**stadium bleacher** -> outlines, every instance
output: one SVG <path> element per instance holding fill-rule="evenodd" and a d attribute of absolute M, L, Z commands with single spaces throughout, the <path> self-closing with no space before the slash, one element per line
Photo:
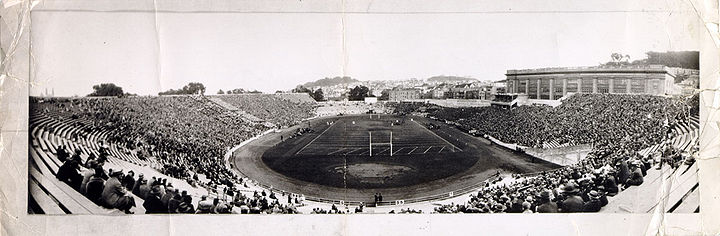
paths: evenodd
<path fill-rule="evenodd" d="M 200 207 L 202 196 L 240 204 L 232 211 L 260 213 L 310 213 L 339 212 L 343 210 L 327 211 L 300 203 L 304 198 L 296 194 L 272 191 L 268 186 L 237 176 L 227 168 L 222 157 L 229 148 L 272 128 L 259 122 L 270 122 L 274 125 L 289 126 L 316 115 L 317 104 L 306 94 L 282 94 L 278 95 L 239 95 L 147 97 L 99 99 L 37 99 L 32 102 L 30 114 L 30 177 L 29 182 L 30 212 L 52 214 L 124 214 L 119 210 L 99 206 L 69 185 L 55 177 L 64 163 L 58 156 L 60 149 L 78 154 L 82 162 L 107 154 L 104 171 L 114 170 L 131 171 L 168 180 L 178 189 L 187 190 L 192 198 L 192 206 Z M 592 142 L 596 149 L 592 158 L 579 166 L 562 168 L 553 172 L 505 179 L 503 187 L 480 187 L 480 193 L 463 196 L 470 199 L 469 203 L 453 204 L 453 195 L 440 195 L 406 203 L 430 205 L 435 201 L 450 202 L 432 210 L 439 212 L 475 212 L 468 206 L 479 206 L 480 199 L 509 199 L 515 201 L 523 197 L 536 198 L 541 189 L 528 185 L 548 176 L 564 176 L 561 185 L 576 184 L 599 166 L 611 166 L 630 150 L 639 154 L 628 158 L 628 162 L 643 161 L 663 150 L 664 131 L 651 130 L 666 119 L 672 134 L 671 144 L 680 152 L 691 153 L 699 137 L 698 116 L 685 116 L 675 106 L 675 101 L 657 97 L 626 97 L 616 94 L 607 105 L 607 95 L 579 95 L 566 98 L 558 108 L 540 107 L 521 107 L 510 110 L 489 107 L 452 109 L 423 104 L 392 104 L 397 111 L 410 112 L 423 108 L 431 115 L 457 125 L 494 135 L 503 141 L 552 148 Z M 608 204 L 602 208 L 602 212 L 649 212 L 661 208 L 669 212 L 698 212 L 697 164 L 692 163 L 675 168 L 665 165 L 659 170 L 650 167 L 641 186 L 629 185 L 615 196 L 607 196 Z M 511 200 L 496 209 L 497 201 L 493 200 L 485 204 L 492 212 L 511 212 Z M 128 189 L 128 195 L 136 201 L 135 213 L 145 213 L 144 200 Z M 653 201 L 636 202 L 638 195 L 645 195 L 661 196 Z M 645 136 L 633 136 L 633 140 L 623 140 L 627 128 Z M 521 122 L 535 120 L 529 125 L 515 126 L 505 121 Z M 667 188 L 666 195 L 656 194 L 660 186 Z M 285 196 L 297 204 L 281 204 Z M 500 189 L 504 194 L 488 198 L 487 193 L 497 194 Z M 669 116 L 657 115 L 660 106 Z M 602 132 L 588 134 L 588 130 L 607 130 Z M 603 113 L 585 109 L 594 106 Z M 339 202 L 316 199 L 333 205 Z M 583 127 L 575 132 L 566 127 Z M 637 103 L 628 103 L 627 99 L 639 99 Z M 235 197 L 227 196 L 229 186 Z M 610 118 L 624 121 L 612 124 Z M 618 117 L 607 115 L 629 113 Z M 397 208 L 399 212 L 414 212 Z M 189 145 L 197 149 L 181 148 Z M 587 122 L 595 118 L 600 122 Z M 578 116 L 585 119 L 574 121 Z M 461 193 L 476 191 L 469 189 Z M 276 194 L 283 196 L 271 198 Z"/>
<path fill-rule="evenodd" d="M 187 191 L 189 196 L 194 196 L 189 207 L 200 206 L 201 196 L 209 196 L 216 199 L 228 197 L 225 191 L 229 183 L 227 178 L 232 175 L 229 171 L 224 174 L 217 175 L 222 168 L 207 167 L 203 173 L 197 173 L 197 166 L 190 166 L 194 171 L 178 176 L 176 172 L 167 172 L 168 164 L 179 160 L 164 159 L 168 156 L 168 149 L 157 149 L 157 146 L 139 142 L 143 137 L 135 135 L 149 133 L 127 130 L 128 126 L 148 127 L 154 130 L 164 123 L 144 123 L 147 115 L 174 116 L 208 119 L 213 121 L 196 121 L 197 124 L 213 124 L 216 132 L 224 132 L 224 134 L 209 133 L 228 139 L 220 143 L 216 153 L 222 153 L 233 144 L 249 137 L 267 128 L 260 124 L 254 124 L 243 120 L 237 121 L 237 114 L 227 110 L 219 104 L 204 97 L 192 96 L 178 96 L 174 97 L 144 97 L 124 99 L 33 99 L 30 114 L 31 146 L 29 154 L 35 176 L 29 184 L 30 194 L 30 211 L 37 213 L 63 213 L 82 214 L 88 212 L 76 207 L 79 205 L 91 210 L 91 214 L 104 214 L 117 211 L 103 208 L 95 204 L 79 192 L 55 177 L 64 163 L 57 156 L 60 149 L 77 154 L 80 163 L 86 163 L 91 157 L 96 158 L 107 152 L 107 159 L 103 166 L 104 172 L 110 175 L 110 170 L 139 173 L 171 181 L 174 187 Z M 245 193 L 265 192 L 266 190 L 245 184 L 239 185 L 237 181 L 233 191 Z M 137 196 L 127 189 L 127 195 L 135 199 L 136 206 L 132 209 L 137 213 L 145 213 L 142 197 Z M 289 103 L 289 99 L 301 100 L 295 94 L 282 99 L 273 99 L 272 102 Z M 257 205 L 260 201 L 252 197 L 247 199 Z M 196 116 L 192 114 L 199 111 L 206 116 Z M 216 164 L 225 166 L 219 157 Z M 177 125 L 177 123 L 165 123 L 165 126 Z M 207 130 L 197 129 L 198 132 L 207 133 Z M 85 167 L 81 166 L 79 171 L 86 171 Z M 202 164 L 212 164 L 203 160 Z M 124 131 L 119 133 L 118 126 Z M 179 159 L 181 164 L 186 160 Z"/>
<path fill-rule="evenodd" d="M 543 189 L 556 189 L 570 185 L 575 185 L 586 190 L 592 189 L 585 186 L 578 186 L 581 179 L 598 177 L 598 173 L 592 174 L 593 170 L 611 170 L 619 172 L 615 164 L 624 163 L 637 166 L 641 163 L 677 163 L 677 160 L 649 160 L 649 156 L 664 148 L 662 143 L 667 133 L 671 133 L 672 140 L 669 144 L 681 153 L 693 153 L 692 147 L 697 143 L 698 131 L 697 114 L 689 118 L 682 108 L 687 102 L 683 99 L 641 95 L 627 95 L 577 94 L 565 99 L 559 107 L 526 106 L 508 110 L 492 107 L 456 109 L 441 107 L 430 107 L 428 115 L 458 126 L 464 130 L 474 130 L 509 143 L 514 143 L 533 147 L 554 148 L 577 144 L 592 144 L 594 149 L 591 156 L 578 165 L 566 167 L 547 173 L 542 173 L 540 181 L 536 176 L 519 177 L 516 185 L 482 189 L 465 205 L 450 204 L 435 208 L 435 212 L 520 212 L 519 203 L 527 202 L 524 198 L 536 198 Z M 677 205 L 672 209 L 685 208 L 692 208 L 690 200 L 698 194 L 688 190 L 696 189 L 697 177 L 690 172 L 683 179 L 690 182 L 674 186 L 683 186 L 674 190 L 668 199 Z M 398 110 L 405 113 L 417 110 L 417 104 L 399 104 Z M 623 180 L 616 183 L 633 190 L 636 183 L 624 182 L 624 177 L 620 176 Z M 553 178 L 553 183 L 541 179 Z M 509 201 L 518 203 L 511 208 Z M 583 197 L 587 201 L 587 191 Z M 686 199 L 682 204 L 679 199 Z M 531 200 L 528 204 L 537 203 Z M 644 173 L 647 167 L 642 167 Z"/>
<path fill-rule="evenodd" d="M 307 94 L 279 93 L 281 94 L 244 94 L 222 95 L 214 95 L 224 103 L 232 105 L 232 106 L 264 121 L 268 121 L 275 125 L 284 126 L 290 126 L 296 124 L 300 121 L 314 116 L 314 109 L 316 105 L 315 101 Z"/>

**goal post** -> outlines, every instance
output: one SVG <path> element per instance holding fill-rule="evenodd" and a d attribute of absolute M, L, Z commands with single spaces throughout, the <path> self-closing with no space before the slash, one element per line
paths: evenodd
<path fill-rule="evenodd" d="M 372 154 L 373 146 L 374 145 L 378 146 L 376 145 L 384 146 L 389 145 L 390 152 L 390 156 L 394 155 L 393 154 L 393 135 L 391 130 L 390 133 L 390 138 L 389 142 L 385 143 L 377 143 L 379 142 L 373 143 L 372 138 L 372 131 L 369 131 L 369 156 L 371 156 L 372 158 L 373 152 Z"/>

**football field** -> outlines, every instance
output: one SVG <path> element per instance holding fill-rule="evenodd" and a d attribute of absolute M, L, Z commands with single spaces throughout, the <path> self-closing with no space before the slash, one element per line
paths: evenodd
<path fill-rule="evenodd" d="M 346 117 L 327 123 L 328 127 L 298 151 L 295 155 L 340 155 L 363 156 L 392 156 L 431 154 L 455 152 L 461 152 L 462 149 L 427 129 L 426 125 L 407 117 L 374 115 Z"/>

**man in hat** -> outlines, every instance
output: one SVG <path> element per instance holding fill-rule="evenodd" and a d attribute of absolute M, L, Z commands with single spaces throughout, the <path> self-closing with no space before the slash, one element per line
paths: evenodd
<path fill-rule="evenodd" d="M 56 178 L 67 184 L 77 191 L 81 191 L 81 185 L 83 180 L 83 176 L 78 172 L 79 168 L 79 162 L 73 159 L 70 159 L 63 163 L 59 168 L 56 174 Z"/>
<path fill-rule="evenodd" d="M 153 186 L 150 192 L 145 200 L 143 204 L 143 206 L 146 210 L 146 214 L 161 213 L 167 213 L 167 212 L 166 208 L 164 208 L 160 198 L 162 197 L 160 195 L 161 193 L 158 185 L 154 185 L 156 186 Z"/>
<path fill-rule="evenodd" d="M 177 194 L 178 194 L 177 190 L 175 190 L 173 186 L 169 185 L 166 189 L 166 193 L 161 197 L 161 201 L 166 210 L 167 209 L 169 201 Z"/>
<path fill-rule="evenodd" d="M 134 173 L 131 169 L 125 176 L 122 181 L 123 186 L 127 189 L 131 189 L 134 187 L 135 181 L 134 177 Z"/>
<path fill-rule="evenodd" d="M 211 213 L 212 208 L 213 206 L 213 202 L 209 200 L 207 195 L 203 195 L 198 203 L 197 212 L 195 213 L 200 214 L 204 214 Z"/>
<path fill-rule="evenodd" d="M 86 187 L 86 191 L 85 195 L 86 195 L 88 199 L 99 205 L 102 205 L 102 201 L 101 196 L 105 185 L 105 181 L 102 177 L 104 170 L 100 167 L 96 167 L 93 171 L 93 175 L 87 183 Z"/>
<path fill-rule="evenodd" d="M 562 201 L 560 206 L 561 212 L 568 213 L 578 212 L 582 212 L 584 206 L 584 202 L 581 197 L 578 196 L 579 190 L 577 186 L 573 183 L 568 182 L 563 189 L 563 194 L 567 195 L 566 196 L 566 200 Z"/>
<path fill-rule="evenodd" d="M 607 193 L 608 196 L 615 196 L 619 191 L 619 189 L 614 176 L 614 170 L 611 170 L 606 174 L 601 175 L 602 181 L 602 185 Z"/>
<path fill-rule="evenodd" d="M 583 207 L 583 212 L 598 212 L 602 209 L 602 204 L 600 200 L 599 200 L 601 196 L 597 191 L 593 190 L 588 194 L 590 200 L 586 202 L 585 203 Z"/>
<path fill-rule="evenodd" d="M 549 190 L 545 190 L 540 193 L 539 200 L 539 204 L 536 209 L 536 212 L 541 213 L 557 213 L 558 211 L 558 207 L 556 203 L 552 201 L 551 200 L 550 192 Z"/>
<path fill-rule="evenodd" d="M 66 150 L 66 149 L 65 145 L 62 145 L 56 152 L 59 161 L 60 160 L 61 162 L 65 162 L 69 156 L 69 154 Z"/>
<path fill-rule="evenodd" d="M 136 206 L 134 198 L 126 195 L 126 190 L 122 186 L 119 179 L 122 175 L 122 170 L 112 172 L 104 187 L 101 197 L 105 206 L 109 208 L 118 209 L 123 211 L 128 214 L 134 213 L 130 211 L 131 208 Z"/>
<path fill-rule="evenodd" d="M 629 179 L 626 181 L 625 186 L 626 188 L 630 186 L 638 186 L 644 182 L 644 179 L 641 171 L 638 165 L 633 164 L 631 165 L 632 171 L 632 173 Z"/>
<path fill-rule="evenodd" d="M 149 194 L 151 190 L 151 186 L 148 180 L 143 180 L 140 185 L 138 193 L 136 195 L 142 199 L 146 199 Z"/>
<path fill-rule="evenodd" d="M 147 181 L 145 180 L 144 179 L 144 175 L 143 173 L 139 173 L 139 177 L 138 178 L 135 182 L 134 186 L 132 188 L 131 192 L 137 196 L 141 195 L 140 194 L 140 187 L 144 181 L 145 182 Z"/>
<path fill-rule="evenodd" d="M 178 193 L 177 189 L 175 193 L 173 196 L 168 202 L 167 212 L 172 214 L 176 213 L 180 213 L 178 211 L 179 206 L 182 201 L 182 196 Z"/>
<path fill-rule="evenodd" d="M 180 213 L 191 214 L 195 213 L 195 209 L 193 205 L 192 204 L 192 197 L 189 195 L 183 195 L 180 204 L 178 205 L 177 212 Z"/>
<path fill-rule="evenodd" d="M 81 183 L 80 189 L 81 193 L 85 194 L 86 192 L 86 188 L 87 184 L 92 177 L 95 173 L 95 168 L 97 164 L 94 160 L 90 160 L 87 164 L 88 169 L 84 170 L 82 173 L 83 179 Z"/>
<path fill-rule="evenodd" d="M 620 183 L 625 183 L 627 180 L 630 174 L 628 164 L 628 162 L 623 158 L 624 159 L 620 159 L 619 162 L 616 163 L 616 166 L 618 170 L 618 179 Z"/>
<path fill-rule="evenodd" d="M 228 214 L 232 212 L 232 205 L 224 201 L 220 201 L 216 206 L 214 210 L 214 213 L 217 214 Z"/>

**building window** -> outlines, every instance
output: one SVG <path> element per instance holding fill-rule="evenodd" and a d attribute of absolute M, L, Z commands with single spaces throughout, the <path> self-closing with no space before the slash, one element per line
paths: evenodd
<path fill-rule="evenodd" d="M 631 87 L 631 93 L 638 94 L 645 93 L 645 80 L 639 79 L 634 79 L 630 81 Z"/>
<path fill-rule="evenodd" d="M 585 93 L 592 93 L 593 91 L 593 79 L 591 78 L 585 78 L 587 79 L 582 79 L 582 92 Z"/>
<path fill-rule="evenodd" d="M 556 95 L 558 94 L 562 94 L 563 90 L 563 80 L 561 79 L 555 79 L 553 86 L 553 89 Z"/>
<path fill-rule="evenodd" d="M 659 83 L 658 81 L 654 81 L 653 83 L 652 81 L 652 89 L 654 93 L 660 93 L 659 88 Z"/>

